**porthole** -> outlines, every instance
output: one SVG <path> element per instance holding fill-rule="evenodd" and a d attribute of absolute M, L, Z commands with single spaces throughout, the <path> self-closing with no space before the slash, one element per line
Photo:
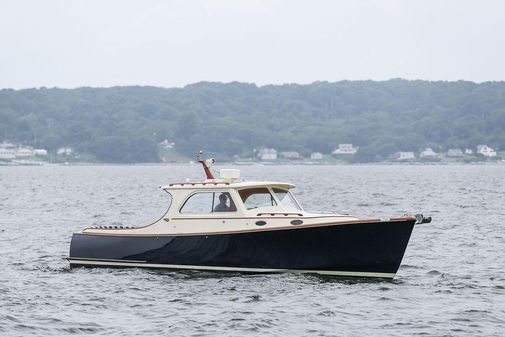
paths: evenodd
<path fill-rule="evenodd" d="M 266 222 L 264 221 L 257 221 L 255 224 L 258 226 L 262 226 L 266 225 Z"/>
<path fill-rule="evenodd" d="M 298 219 L 294 220 L 293 219 L 290 223 L 293 225 L 299 225 L 303 224 L 303 221 Z"/>

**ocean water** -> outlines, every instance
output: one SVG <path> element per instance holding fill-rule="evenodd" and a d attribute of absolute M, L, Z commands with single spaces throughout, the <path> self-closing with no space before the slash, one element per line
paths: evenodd
<path fill-rule="evenodd" d="M 364 217 L 385 217 L 410 213 L 421 213 L 433 216 L 433 222 L 415 227 L 401 267 L 395 280 L 355 279 L 296 274 L 244 275 L 236 273 L 186 272 L 133 269 L 70 269 L 66 260 L 72 233 L 92 225 L 107 225 L 116 222 L 128 225 L 142 225 L 158 219 L 168 206 L 168 195 L 157 187 L 168 182 L 202 177 L 201 169 L 195 165 L 172 165 L 168 166 L 74 166 L 0 167 L 0 336 L 6 336 L 87 334 L 94 335 L 134 335 L 233 336 L 238 335 L 309 336 L 394 336 L 417 335 L 442 336 L 505 336 L 505 165 L 360 165 L 338 166 L 241 166 L 242 176 L 252 180 L 279 180 L 296 183 L 295 195 L 306 210 L 338 211 Z"/>

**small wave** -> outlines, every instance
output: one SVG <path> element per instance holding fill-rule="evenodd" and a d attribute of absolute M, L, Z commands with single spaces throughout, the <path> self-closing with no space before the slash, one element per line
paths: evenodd
<path fill-rule="evenodd" d="M 17 330 L 25 331 L 28 330 L 34 332 L 32 331 L 40 330 L 45 331 L 49 330 L 47 328 L 31 325 L 20 323 L 19 323 L 14 326 L 14 328 Z"/>
<path fill-rule="evenodd" d="M 468 243 L 461 243 L 457 246 L 460 247 L 473 247 L 477 246 L 477 243 L 475 242 L 472 242 Z"/>
<path fill-rule="evenodd" d="M 452 321 L 461 322 L 470 322 L 473 320 L 466 318 L 461 318 L 457 317 L 459 318 L 453 318 L 449 319 Z"/>
<path fill-rule="evenodd" d="M 6 319 L 13 322 L 20 323 L 21 323 L 21 321 L 15 317 L 13 316 L 8 315 L 4 317 L 6 318 L 4 319 Z"/>
<path fill-rule="evenodd" d="M 490 311 L 486 310 L 472 309 L 468 309 L 470 310 L 466 310 L 463 312 L 470 313 L 491 313 Z"/>
<path fill-rule="evenodd" d="M 261 299 L 260 295 L 252 295 L 247 297 L 250 299 L 247 301 L 248 303 L 252 302 L 256 302 L 261 300 Z"/>
<path fill-rule="evenodd" d="M 234 318 L 229 319 L 228 321 L 230 322 L 245 321 L 247 320 L 243 318 L 234 317 Z"/>
<path fill-rule="evenodd" d="M 317 314 L 319 316 L 328 317 L 332 317 L 336 315 L 337 314 L 333 311 L 329 310 L 324 310 L 326 311 L 323 311 Z"/>
<path fill-rule="evenodd" d="M 57 273 L 66 272 L 70 272 L 71 270 L 70 265 L 65 263 L 65 264 L 57 266 L 50 265 L 48 264 L 43 263 L 38 265 L 37 266 L 36 264 L 35 269 L 43 272 L 53 272 Z"/>
<path fill-rule="evenodd" d="M 106 329 L 99 327 L 69 327 L 67 328 L 58 328 L 55 330 L 62 332 L 72 334 L 77 334 L 81 333 L 92 334 L 104 331 Z"/>

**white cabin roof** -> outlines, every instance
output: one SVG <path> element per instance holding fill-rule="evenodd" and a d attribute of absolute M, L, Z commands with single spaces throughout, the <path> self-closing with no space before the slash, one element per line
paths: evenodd
<path fill-rule="evenodd" d="M 276 187 L 284 189 L 290 189 L 296 186 L 290 183 L 269 181 L 239 181 L 233 180 L 231 181 L 219 179 L 211 179 L 199 182 L 178 182 L 172 183 L 168 185 L 161 186 L 161 188 L 166 190 L 185 189 L 218 189 L 229 188 L 238 189 L 256 187 Z"/>

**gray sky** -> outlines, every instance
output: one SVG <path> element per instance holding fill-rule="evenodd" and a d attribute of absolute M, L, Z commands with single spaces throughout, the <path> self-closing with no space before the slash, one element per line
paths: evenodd
<path fill-rule="evenodd" d="M 266 1 L 232 0 L 177 1 L 163 0 L 60 0 L 0 0 L 0 88 L 105 86 L 128 85 L 182 86 L 199 81 L 234 81 L 253 82 L 259 85 L 270 84 L 367 79 L 382 80 L 399 77 L 410 79 L 445 80 L 465 79 L 474 81 L 505 80 L 505 1 L 383 0 L 317 1 L 274 0 Z"/>

